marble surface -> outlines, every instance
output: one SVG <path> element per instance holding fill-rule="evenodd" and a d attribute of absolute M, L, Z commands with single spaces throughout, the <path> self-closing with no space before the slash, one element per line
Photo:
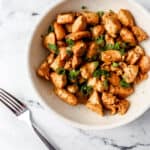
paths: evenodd
<path fill-rule="evenodd" d="M 25 58 L 29 37 L 33 30 L 40 17 L 44 14 L 45 10 L 47 9 L 58 0 L 25 0 L 27 1 L 19 0 L 0 0 L 0 69 L 1 67 L 0 76 L 0 87 L 1 87 L 9 91 L 27 103 L 32 107 L 32 111 L 34 118 L 37 123 L 46 134 L 46 135 L 52 143 L 56 144 L 60 150 L 99 150 L 97 149 L 106 150 L 150 150 L 150 111 L 148 111 L 140 118 L 132 123 L 122 127 L 116 129 L 104 131 L 85 131 L 71 127 L 56 119 L 53 114 L 48 114 L 35 100 L 24 69 L 25 67 Z M 40 142 L 32 133 L 26 124 L 18 121 L 11 112 L 7 109 L 0 103 L 0 149 L 3 150 L 45 150 L 46 148 Z M 140 3 L 145 7 L 150 10 L 150 1 L 146 0 L 136 0 Z"/>

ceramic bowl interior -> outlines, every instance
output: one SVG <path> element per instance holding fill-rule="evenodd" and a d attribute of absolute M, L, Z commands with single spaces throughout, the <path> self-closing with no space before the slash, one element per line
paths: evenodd
<path fill-rule="evenodd" d="M 56 15 L 63 12 L 74 11 L 81 11 L 82 4 L 83 5 L 87 6 L 89 10 L 97 11 L 102 10 L 113 10 L 117 11 L 121 8 L 125 8 L 130 10 L 133 14 L 136 20 L 136 23 L 146 31 L 150 36 L 150 30 L 149 26 L 150 22 L 150 15 L 140 6 L 134 2 L 129 1 L 125 0 L 93 0 L 95 1 L 89 0 L 65 0 L 67 1 L 60 2 L 47 12 L 38 25 L 32 37 L 32 38 L 28 53 L 28 69 L 30 76 L 31 82 L 34 88 L 33 88 L 38 97 L 43 104 L 49 109 L 56 112 L 57 116 L 62 119 L 68 122 L 77 127 L 85 129 L 104 129 L 113 128 L 130 122 L 134 120 L 142 114 L 149 108 L 150 104 L 150 91 L 149 93 L 150 78 L 142 83 L 136 87 L 134 94 L 128 98 L 131 104 L 129 111 L 123 116 L 118 115 L 112 116 L 108 116 L 102 117 L 93 112 L 85 107 L 80 105 L 75 107 L 70 106 L 59 99 L 53 92 L 53 88 L 50 82 L 44 80 L 40 78 L 36 75 L 36 71 L 41 62 L 42 62 L 47 54 L 47 51 L 42 47 L 41 42 L 41 35 L 47 33 L 47 29 L 51 22 L 55 19 Z M 150 44 L 150 40 L 143 42 L 142 45 L 148 54 L 150 54 L 150 50 L 149 48 Z"/>

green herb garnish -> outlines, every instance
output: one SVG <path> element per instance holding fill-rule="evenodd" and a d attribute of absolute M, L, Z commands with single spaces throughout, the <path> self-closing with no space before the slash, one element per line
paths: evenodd
<path fill-rule="evenodd" d="M 99 65 L 99 62 L 97 61 L 94 62 L 95 67 L 96 69 Z"/>
<path fill-rule="evenodd" d="M 108 71 L 106 70 L 104 70 L 98 69 L 94 71 L 93 76 L 98 78 L 103 75 L 107 77 L 111 76 L 110 75 Z"/>
<path fill-rule="evenodd" d="M 56 70 L 57 74 L 63 75 L 66 74 L 66 70 L 63 68 L 57 68 Z"/>
<path fill-rule="evenodd" d="M 59 50 L 57 46 L 58 45 L 52 44 L 48 44 L 48 48 L 56 54 L 58 55 L 59 54 Z"/>
<path fill-rule="evenodd" d="M 50 25 L 48 29 L 48 33 L 53 32 L 54 32 L 54 28 L 53 25 Z"/>
<path fill-rule="evenodd" d="M 99 45 L 105 44 L 104 43 L 104 35 L 102 35 L 96 39 L 96 43 Z"/>
<path fill-rule="evenodd" d="M 91 93 L 93 88 L 91 87 L 93 86 L 89 86 L 85 83 L 86 84 L 81 85 L 80 92 L 81 90 L 82 94 L 86 95 L 90 95 L 90 93 Z"/>
<path fill-rule="evenodd" d="M 66 39 L 66 42 L 68 46 L 72 47 L 74 45 L 74 41 L 71 39 Z"/>
<path fill-rule="evenodd" d="M 104 15 L 104 11 L 99 11 L 96 13 L 100 16 L 98 17 L 102 17 Z"/>
<path fill-rule="evenodd" d="M 67 47 L 66 52 L 68 56 L 72 56 L 73 53 L 70 47 Z"/>
<path fill-rule="evenodd" d="M 114 67 L 118 67 L 120 65 L 116 62 L 113 62 L 112 65 Z"/>
<path fill-rule="evenodd" d="M 87 9 L 87 6 L 83 5 L 82 7 L 81 5 L 81 9 Z"/>
<path fill-rule="evenodd" d="M 72 69 L 74 70 L 69 71 L 68 78 L 71 80 L 75 80 L 78 76 L 80 72 L 80 70 L 76 70 Z"/>
<path fill-rule="evenodd" d="M 104 80 L 103 84 L 105 89 L 108 89 L 108 80 Z"/>
<path fill-rule="evenodd" d="M 130 88 L 128 87 L 132 86 L 123 79 L 120 81 L 120 85 L 125 88 Z"/>

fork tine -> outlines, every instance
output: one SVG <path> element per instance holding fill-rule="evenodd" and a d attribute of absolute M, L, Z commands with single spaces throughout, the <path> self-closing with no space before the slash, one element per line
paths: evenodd
<path fill-rule="evenodd" d="M 14 113 L 17 115 L 18 115 L 17 111 L 18 112 L 15 108 L 16 107 L 11 107 L 13 106 L 6 101 L 4 99 L 0 98 L 0 101 L 5 105 Z"/>

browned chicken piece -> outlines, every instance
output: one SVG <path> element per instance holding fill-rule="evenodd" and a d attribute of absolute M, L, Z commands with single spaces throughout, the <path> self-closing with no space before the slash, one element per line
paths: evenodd
<path fill-rule="evenodd" d="M 135 36 L 139 43 L 140 42 L 141 42 L 147 39 L 148 37 L 147 33 L 145 31 L 144 32 L 142 28 L 141 30 L 141 28 L 137 26 L 133 26 L 132 28 L 132 32 L 133 32 Z"/>
<path fill-rule="evenodd" d="M 116 105 L 116 107 L 118 111 L 118 112 L 120 115 L 124 115 L 127 111 L 129 108 L 130 104 L 128 100 L 122 99 L 123 100 L 119 100 L 119 101 Z"/>
<path fill-rule="evenodd" d="M 128 43 L 132 46 L 136 45 L 136 40 L 132 32 L 128 29 L 124 27 L 124 28 L 121 29 L 120 34 L 121 37 L 124 42 Z"/>
<path fill-rule="evenodd" d="M 130 27 L 134 26 L 135 22 L 134 23 L 134 19 L 130 11 L 125 9 L 120 9 L 120 11 L 118 13 L 118 18 L 123 25 L 126 26 Z"/>
<path fill-rule="evenodd" d="M 50 65 L 50 69 L 51 67 L 54 71 L 58 68 L 60 68 L 64 66 L 64 61 L 62 61 L 60 55 L 58 55 L 54 60 L 52 64 Z"/>
<path fill-rule="evenodd" d="M 99 22 L 99 18 L 98 14 L 94 12 L 90 12 L 86 11 L 85 13 L 85 11 L 80 13 L 86 18 L 87 24 L 93 25 L 97 25 Z"/>
<path fill-rule="evenodd" d="M 43 40 L 43 44 L 45 48 L 49 49 L 49 44 L 55 44 L 56 42 L 55 33 L 51 32 L 49 34 L 45 36 Z"/>
<path fill-rule="evenodd" d="M 78 92 L 79 89 L 77 85 L 75 84 L 71 85 L 69 85 L 67 86 L 67 90 L 71 93 L 76 94 L 74 93 Z"/>
<path fill-rule="evenodd" d="M 81 16 L 77 17 L 77 18 L 74 22 L 72 26 L 72 32 L 76 32 L 83 31 L 86 29 L 87 23 L 86 22 L 86 18 L 84 16 Z"/>
<path fill-rule="evenodd" d="M 72 25 L 74 24 L 65 24 L 65 27 L 68 33 L 71 33 L 72 31 Z"/>
<path fill-rule="evenodd" d="M 105 30 L 109 33 L 108 34 L 114 38 L 117 37 L 117 32 L 118 34 L 121 28 L 121 25 L 117 17 L 116 18 L 116 14 L 112 13 L 105 13 L 102 18 L 102 22 L 103 20 Z"/>
<path fill-rule="evenodd" d="M 50 78 L 50 72 L 49 63 L 48 65 L 47 61 L 44 61 L 40 66 L 38 69 L 37 74 L 41 77 L 45 78 L 47 80 L 51 79 Z"/>
<path fill-rule="evenodd" d="M 115 115 L 117 112 L 116 105 L 114 104 L 110 105 L 106 104 L 104 104 L 104 107 L 108 110 L 109 110 L 111 115 Z"/>
<path fill-rule="evenodd" d="M 60 74 L 55 73 L 57 72 L 53 72 L 50 74 L 50 78 L 53 84 L 56 88 L 63 88 L 67 83 L 67 79 L 66 75 L 62 74 L 64 75 Z"/>
<path fill-rule="evenodd" d="M 139 73 L 134 82 L 136 84 L 138 84 L 142 81 L 147 79 L 148 77 L 148 73 Z"/>
<path fill-rule="evenodd" d="M 68 56 L 67 52 L 66 47 L 60 47 L 59 49 L 60 53 L 59 51 L 60 58 L 62 61 L 67 59 L 68 57 Z"/>
<path fill-rule="evenodd" d="M 111 105 L 116 103 L 117 101 L 116 95 L 115 97 L 112 93 L 108 93 L 104 92 L 102 94 L 102 101 L 104 104 Z"/>
<path fill-rule="evenodd" d="M 118 96 L 120 98 L 125 98 L 131 95 L 134 91 L 133 87 L 126 88 L 119 86 L 115 87 L 111 85 L 110 88 L 110 93 L 111 93 Z"/>
<path fill-rule="evenodd" d="M 90 78 L 91 76 L 92 78 L 92 75 L 96 68 L 95 62 L 90 62 L 85 64 L 80 68 L 81 74 L 81 76 L 86 79 Z"/>
<path fill-rule="evenodd" d="M 64 39 L 66 35 L 65 32 L 65 31 L 62 25 L 55 22 L 54 25 L 54 31 L 56 35 L 56 39 L 59 40 L 60 40 Z"/>
<path fill-rule="evenodd" d="M 81 57 L 77 57 L 75 54 L 72 59 L 72 68 L 74 68 L 74 69 L 78 67 L 82 62 L 82 58 Z"/>
<path fill-rule="evenodd" d="M 108 62 L 110 62 L 121 61 L 121 57 L 122 57 L 120 52 L 116 50 L 106 50 L 108 51 L 103 51 L 101 54 L 101 60 L 107 63 Z"/>
<path fill-rule="evenodd" d="M 81 56 L 85 53 L 86 49 L 86 44 L 82 41 L 77 41 L 73 46 L 72 48 L 73 54 L 77 56 Z"/>
<path fill-rule="evenodd" d="M 99 79 L 95 77 L 91 77 L 90 79 L 89 77 L 87 84 L 88 86 L 92 86 L 94 88 L 97 83 Z"/>
<path fill-rule="evenodd" d="M 88 51 L 87 52 L 86 57 L 90 59 L 97 55 L 98 53 L 98 48 L 99 48 L 97 44 L 95 42 L 91 42 L 89 45 Z"/>
<path fill-rule="evenodd" d="M 102 106 L 100 97 L 97 91 L 93 91 L 93 92 L 90 96 L 87 103 L 86 102 L 86 107 L 99 114 L 102 116 L 103 116 L 103 106 Z"/>
<path fill-rule="evenodd" d="M 103 63 L 100 68 L 103 70 L 111 71 L 110 70 L 110 69 L 112 62 L 106 62 L 108 63 Z"/>
<path fill-rule="evenodd" d="M 134 82 L 134 81 L 138 74 L 139 68 L 137 65 L 129 65 L 123 69 L 124 71 L 123 78 L 127 83 L 131 83 Z"/>
<path fill-rule="evenodd" d="M 103 25 L 96 25 L 98 26 L 94 26 L 92 29 L 92 36 L 93 38 L 97 38 L 104 34 L 105 30 Z"/>
<path fill-rule="evenodd" d="M 67 61 L 66 62 L 64 66 L 64 69 L 69 70 L 73 69 L 72 68 L 72 58 Z"/>
<path fill-rule="evenodd" d="M 47 58 L 47 62 L 50 66 L 54 60 L 55 54 L 54 53 L 50 53 Z"/>
<path fill-rule="evenodd" d="M 66 45 L 66 43 L 62 41 L 57 41 L 57 46 L 60 47 L 65 47 Z"/>
<path fill-rule="evenodd" d="M 106 44 L 110 44 L 114 45 L 114 40 L 109 34 L 105 34 L 105 38 Z"/>
<path fill-rule="evenodd" d="M 72 13 L 68 14 L 61 14 L 57 16 L 57 23 L 62 24 L 66 24 L 75 22 L 74 21 L 74 14 L 70 14 Z"/>
<path fill-rule="evenodd" d="M 110 77 L 109 78 L 109 82 L 114 86 L 118 86 L 120 82 L 120 78 L 116 73 L 112 73 Z"/>
<path fill-rule="evenodd" d="M 136 63 L 141 57 L 142 56 L 145 54 L 144 51 L 144 49 L 142 47 L 138 46 L 136 46 L 136 47 L 130 50 L 130 52 L 129 50 L 127 54 L 126 61 L 127 63 L 132 65 Z"/>
<path fill-rule="evenodd" d="M 60 99 L 69 104 L 73 106 L 78 104 L 78 101 L 77 97 L 66 90 L 64 89 L 55 88 L 54 91 L 59 98 L 60 96 Z"/>
<path fill-rule="evenodd" d="M 79 40 L 83 38 L 89 38 L 91 35 L 89 31 L 79 31 L 81 32 L 71 33 L 66 36 L 66 39 L 70 39 L 75 40 L 73 41 Z"/>
<path fill-rule="evenodd" d="M 145 73 L 149 71 L 150 69 L 150 57 L 148 56 L 142 56 L 142 57 L 139 62 L 139 66 L 141 71 L 143 72 L 141 73 Z"/>

